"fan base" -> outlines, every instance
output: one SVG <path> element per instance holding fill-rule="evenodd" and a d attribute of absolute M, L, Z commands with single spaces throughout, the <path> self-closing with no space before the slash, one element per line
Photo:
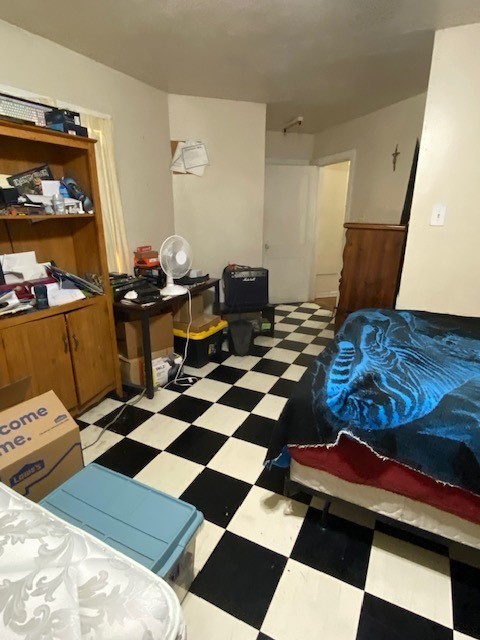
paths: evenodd
<path fill-rule="evenodd" d="M 188 293 L 188 289 L 180 285 L 172 284 L 168 284 L 159 291 L 163 297 L 169 296 L 173 296 L 184 295 Z"/>

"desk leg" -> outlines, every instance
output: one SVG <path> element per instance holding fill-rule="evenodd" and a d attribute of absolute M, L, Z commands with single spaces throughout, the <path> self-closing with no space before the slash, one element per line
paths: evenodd
<path fill-rule="evenodd" d="M 146 396 L 151 400 L 154 396 L 153 376 L 152 367 L 151 349 L 150 326 L 150 317 L 145 313 L 142 317 L 141 321 L 142 325 L 142 335 L 144 359 L 144 369 L 146 392 Z"/>
<path fill-rule="evenodd" d="M 272 307 L 268 309 L 266 314 L 267 318 L 270 322 L 270 331 L 269 329 L 268 334 L 270 337 L 274 337 L 274 333 L 275 313 L 275 309 L 276 308 Z"/>

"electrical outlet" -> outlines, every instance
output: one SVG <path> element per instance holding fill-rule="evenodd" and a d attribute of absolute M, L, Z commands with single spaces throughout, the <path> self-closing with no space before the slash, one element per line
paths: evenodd
<path fill-rule="evenodd" d="M 443 203 L 438 203 L 433 206 L 430 222 L 430 226 L 443 226 L 445 223 L 446 212 L 447 206 Z"/>

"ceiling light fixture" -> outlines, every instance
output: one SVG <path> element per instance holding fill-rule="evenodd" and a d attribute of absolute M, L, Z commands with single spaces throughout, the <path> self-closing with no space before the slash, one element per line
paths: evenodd
<path fill-rule="evenodd" d="M 284 127 L 283 130 L 284 135 L 286 135 L 287 131 L 291 128 L 295 126 L 301 126 L 304 120 L 303 116 L 297 116 L 297 117 L 288 122 Z"/>

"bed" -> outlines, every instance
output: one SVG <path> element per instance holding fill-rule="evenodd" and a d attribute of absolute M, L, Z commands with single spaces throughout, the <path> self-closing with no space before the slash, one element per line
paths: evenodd
<path fill-rule="evenodd" d="M 353 503 L 387 517 L 448 539 L 480 548 L 480 319 L 419 312 L 384 310 L 364 310 L 351 314 L 335 338 L 301 379 L 277 423 L 267 455 L 266 465 L 290 466 L 290 482 L 312 492 Z"/>
<path fill-rule="evenodd" d="M 172 590 L 163 580 L 140 565 L 83 531 L 66 523 L 49 512 L 0 483 L 0 639 L 5 640 L 54 637 L 60 640 L 109 640 L 186 640 L 186 633 L 179 602 Z"/>

